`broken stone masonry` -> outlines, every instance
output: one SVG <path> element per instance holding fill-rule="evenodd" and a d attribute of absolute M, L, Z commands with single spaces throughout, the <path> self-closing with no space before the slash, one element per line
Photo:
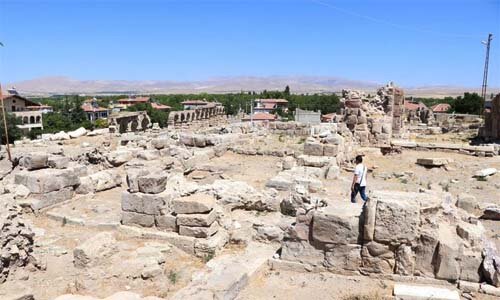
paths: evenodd
<path fill-rule="evenodd" d="M 496 286 L 500 286 L 499 276 L 498 253 L 493 244 L 485 240 L 483 228 L 480 221 L 463 210 L 455 207 L 450 195 L 442 194 L 377 191 L 364 206 L 347 204 L 339 207 L 322 207 L 311 209 L 296 209 L 296 222 L 287 228 L 282 245 L 280 260 L 302 265 L 309 270 L 327 270 L 344 274 L 369 274 L 430 277 L 448 281 L 487 282 Z"/>
<path fill-rule="evenodd" d="M 483 138 L 487 140 L 500 140 L 500 94 L 497 94 L 491 102 L 491 109 L 485 112 L 485 122 L 484 127 L 480 128 L 479 135 Z"/>
<path fill-rule="evenodd" d="M 404 93 L 402 89 L 395 87 L 391 82 L 388 85 L 379 89 L 374 97 L 370 98 L 366 96 L 363 92 L 348 90 L 342 90 L 343 97 L 341 100 L 342 107 L 340 113 L 341 117 L 340 121 L 346 124 L 356 140 L 363 146 L 371 145 L 389 145 L 392 137 L 401 137 L 404 133 L 403 123 L 404 105 Z"/>

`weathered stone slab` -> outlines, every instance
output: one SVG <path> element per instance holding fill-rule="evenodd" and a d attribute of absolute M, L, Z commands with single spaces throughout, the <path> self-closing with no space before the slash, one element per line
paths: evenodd
<path fill-rule="evenodd" d="M 80 183 L 79 177 L 72 170 L 66 169 L 41 169 L 36 171 L 26 172 L 21 172 L 15 175 L 15 183 L 24 185 L 29 189 L 31 193 L 36 193 L 40 194 L 59 190 L 66 187 L 71 187 L 79 185 Z"/>
<path fill-rule="evenodd" d="M 210 211 L 214 208 L 215 204 L 215 198 L 210 195 L 201 193 L 197 193 L 190 196 L 178 198 L 172 201 L 172 205 L 173 211 L 179 214 L 191 214 L 206 213 Z"/>
<path fill-rule="evenodd" d="M 197 226 L 208 227 L 216 220 L 217 214 L 214 208 L 209 213 L 203 214 L 178 214 L 177 217 L 177 225 L 190 226 Z"/>
<path fill-rule="evenodd" d="M 500 207 L 498 206 L 490 206 L 485 208 L 482 216 L 481 217 L 482 219 L 486 219 L 491 220 L 500 221 Z"/>
<path fill-rule="evenodd" d="M 155 222 L 155 220 L 154 216 L 140 213 L 130 212 L 126 211 L 122 211 L 121 216 L 121 223 L 124 225 L 137 225 L 145 227 L 150 227 L 154 226 Z"/>
<path fill-rule="evenodd" d="M 161 230 L 168 231 L 176 232 L 178 231 L 177 220 L 176 216 L 166 214 L 164 215 L 159 215 L 155 216 L 155 223 L 157 228 Z"/>
<path fill-rule="evenodd" d="M 20 165 L 28 170 L 34 170 L 48 167 L 48 155 L 45 153 L 34 152 L 29 154 L 22 157 L 19 163 Z"/>
<path fill-rule="evenodd" d="M 460 300 L 459 292 L 455 290 L 450 290 L 445 288 L 441 288 L 429 286 L 403 285 L 405 284 L 395 284 L 394 289 L 394 295 L 396 299 L 403 300 Z"/>
<path fill-rule="evenodd" d="M 160 215 L 163 208 L 168 205 L 170 200 L 168 195 L 160 194 L 130 193 L 125 190 L 122 194 L 122 211 L 134 212 L 143 214 L 156 215 Z"/>
<path fill-rule="evenodd" d="M 362 209 L 362 205 L 348 203 L 345 205 L 341 205 L 333 207 L 328 206 L 324 212 L 315 212 L 313 217 L 312 234 L 313 241 L 332 244 L 355 244 L 359 242 L 360 236 L 360 220 Z"/>
<path fill-rule="evenodd" d="M 116 240 L 111 232 L 103 232 L 94 236 L 87 240 L 83 243 L 75 248 L 73 252 L 74 258 L 74 263 L 75 267 L 80 268 L 88 267 L 93 266 L 97 264 L 103 259 L 112 255 L 116 246 Z"/>
<path fill-rule="evenodd" d="M 444 158 L 418 158 L 417 160 L 417 164 L 427 167 L 440 167 L 448 164 L 448 159 Z"/>
<path fill-rule="evenodd" d="M 156 174 L 151 174 L 139 176 L 137 180 L 139 191 L 145 193 L 153 194 L 157 194 L 163 192 L 166 188 L 166 186 L 168 175 L 167 173 L 154 173 Z"/>
<path fill-rule="evenodd" d="M 419 233 L 420 217 L 420 209 L 413 196 L 414 195 L 410 193 L 387 191 L 375 193 L 373 197 L 377 197 L 377 202 L 374 233 L 374 240 L 378 242 L 385 243 L 395 242 L 400 243 L 405 243 L 410 242 L 416 239 Z"/>
<path fill-rule="evenodd" d="M 483 178 L 486 177 L 491 176 L 497 173 L 497 169 L 493 168 L 488 168 L 477 171 L 474 175 L 474 177 L 479 177 Z"/>
<path fill-rule="evenodd" d="M 201 227 L 183 226 L 179 226 L 179 234 L 185 236 L 189 236 L 199 238 L 206 238 L 211 236 L 216 233 L 219 229 L 219 225 L 217 222 L 213 222 L 209 227 Z"/>

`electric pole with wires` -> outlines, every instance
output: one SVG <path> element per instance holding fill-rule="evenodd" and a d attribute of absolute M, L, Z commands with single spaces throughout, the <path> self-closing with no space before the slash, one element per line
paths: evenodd
<path fill-rule="evenodd" d="M 481 95 L 484 101 L 486 101 L 487 87 L 488 74 L 489 56 L 491 41 L 493 39 L 493 35 L 490 33 L 488 37 L 487 41 L 482 41 L 483 44 L 486 45 L 486 53 L 484 69 L 483 77 L 483 81 Z"/>

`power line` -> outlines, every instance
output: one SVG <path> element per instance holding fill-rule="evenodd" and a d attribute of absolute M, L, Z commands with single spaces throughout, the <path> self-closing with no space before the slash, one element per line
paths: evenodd
<path fill-rule="evenodd" d="M 386 20 L 380 19 L 365 15 L 341 8 L 330 3 L 319 0 L 309 0 L 309 1 L 335 10 L 342 13 L 373 22 L 389 26 L 400 29 L 405 30 L 435 35 L 443 37 L 456 38 L 467 38 L 476 39 L 480 37 L 474 35 L 452 34 L 444 33 L 426 29 L 407 26 L 391 22 Z"/>

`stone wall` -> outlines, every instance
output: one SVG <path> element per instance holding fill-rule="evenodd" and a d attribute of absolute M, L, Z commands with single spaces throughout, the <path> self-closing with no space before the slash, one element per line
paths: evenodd
<path fill-rule="evenodd" d="M 111 114 L 108 118 L 108 123 L 110 126 L 110 132 L 116 132 L 123 133 L 128 132 L 143 131 L 150 127 L 151 127 L 151 121 L 149 117 L 145 111 L 141 111 L 139 112 L 122 112 L 115 114 Z"/>
<path fill-rule="evenodd" d="M 485 113 L 485 122 L 484 127 L 481 128 L 479 134 L 483 138 L 491 140 L 500 140 L 500 94 L 497 94 L 495 98 L 492 101 L 491 106 L 491 110 Z"/>
<path fill-rule="evenodd" d="M 220 121 L 225 119 L 225 111 L 223 106 L 218 106 L 214 104 L 211 104 L 191 110 L 175 111 L 170 112 L 168 120 L 168 125 L 173 127 L 177 127 L 188 126 L 197 124 L 202 123 L 210 123 L 217 124 L 213 121 Z"/>
<path fill-rule="evenodd" d="M 469 218 L 466 212 L 454 206 L 450 195 L 385 191 L 375 192 L 365 205 L 347 203 L 330 207 L 308 210 L 298 208 L 296 214 L 296 222 L 288 227 L 282 244 L 281 261 L 304 264 L 307 269 L 329 270 L 336 273 L 393 275 L 430 277 L 455 282 L 459 280 L 479 282 L 484 279 L 483 274 L 498 275 L 499 270 L 491 267 L 482 261 L 488 261 L 492 258 L 483 252 L 491 246 L 483 240 L 484 229 L 479 221 Z M 489 283 L 500 284 L 498 281 Z"/>
<path fill-rule="evenodd" d="M 397 137 L 403 135 L 404 94 L 403 90 L 394 86 L 390 84 L 379 89 L 375 97 L 368 97 L 363 93 L 358 91 L 344 90 L 343 92 L 342 105 L 340 113 L 343 117 L 341 121 L 345 123 L 354 136 L 355 140 L 363 146 L 374 145 L 388 145 L 393 136 Z"/>

